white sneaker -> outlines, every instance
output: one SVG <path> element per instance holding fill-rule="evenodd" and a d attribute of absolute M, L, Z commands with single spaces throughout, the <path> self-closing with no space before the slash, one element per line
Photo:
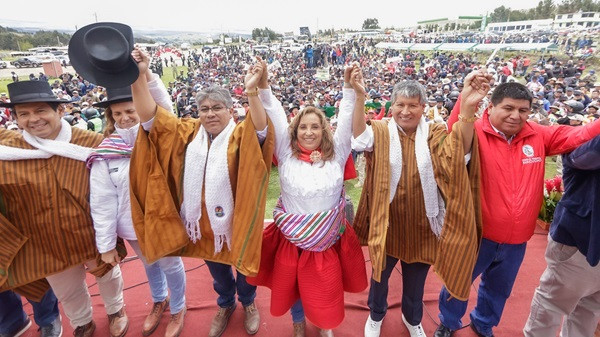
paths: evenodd
<path fill-rule="evenodd" d="M 426 337 L 426 335 L 424 331 L 421 323 L 415 326 L 409 324 L 405 318 L 403 314 L 402 316 L 402 320 L 409 332 L 411 337 Z"/>
<path fill-rule="evenodd" d="M 364 336 L 367 337 L 378 337 L 380 336 L 380 332 L 383 319 L 380 321 L 375 321 L 371 318 L 369 313 L 369 315 L 365 325 L 364 332 Z"/>

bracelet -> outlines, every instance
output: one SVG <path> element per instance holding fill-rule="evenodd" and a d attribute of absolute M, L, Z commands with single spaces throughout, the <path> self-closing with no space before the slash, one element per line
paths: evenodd
<path fill-rule="evenodd" d="M 459 113 L 458 118 L 461 122 L 470 123 L 476 122 L 477 118 L 476 116 L 468 117 L 470 118 L 464 117 L 461 113 L 460 115 Z"/>
<path fill-rule="evenodd" d="M 247 91 L 245 92 L 247 96 L 258 96 L 259 91 L 258 90 L 258 89 L 251 91 Z"/>

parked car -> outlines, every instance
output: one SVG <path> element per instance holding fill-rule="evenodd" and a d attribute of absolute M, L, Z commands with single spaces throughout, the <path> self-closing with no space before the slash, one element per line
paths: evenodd
<path fill-rule="evenodd" d="M 0 59 L 0 68 L 5 69 L 3 68 L 7 68 L 8 64 L 9 63 Z"/>
<path fill-rule="evenodd" d="M 302 51 L 304 47 L 300 44 L 296 43 L 292 43 L 290 44 L 286 44 L 282 45 L 282 49 L 284 50 L 295 51 Z"/>
<path fill-rule="evenodd" d="M 37 60 L 29 58 L 20 58 L 16 60 L 11 62 L 10 63 L 17 68 L 28 67 L 40 67 L 42 63 Z"/>
<path fill-rule="evenodd" d="M 256 45 L 252 47 L 252 48 L 254 52 L 263 53 L 268 52 L 269 50 L 268 46 L 264 45 Z"/>
<path fill-rule="evenodd" d="M 70 60 L 68 55 L 59 55 L 55 57 L 59 60 L 61 64 L 66 63 L 67 65 L 71 65 Z"/>
<path fill-rule="evenodd" d="M 218 46 L 205 46 L 202 48 L 205 52 L 213 54 L 220 53 L 223 49 L 222 47 Z"/>

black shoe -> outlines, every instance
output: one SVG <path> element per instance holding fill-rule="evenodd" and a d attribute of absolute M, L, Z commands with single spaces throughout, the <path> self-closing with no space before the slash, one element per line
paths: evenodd
<path fill-rule="evenodd" d="M 484 335 L 480 333 L 474 325 L 472 322 L 471 324 L 468 325 L 471 327 L 471 328 L 475 333 L 478 337 L 494 337 L 494 335 L 493 334 L 489 336 Z"/>
<path fill-rule="evenodd" d="M 453 331 L 447 327 L 442 324 L 440 324 L 434 333 L 434 337 L 449 337 L 453 336 L 454 331 Z"/>

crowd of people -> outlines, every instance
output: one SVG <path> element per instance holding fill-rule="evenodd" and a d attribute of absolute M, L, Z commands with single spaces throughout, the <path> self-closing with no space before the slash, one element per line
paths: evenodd
<path fill-rule="evenodd" d="M 61 336 L 62 327 L 57 304 L 59 300 L 76 336 L 91 337 L 96 328 L 85 278 L 86 270 L 95 275 L 108 319 L 110 337 L 123 337 L 130 327 L 123 297 L 124 282 L 119 266 L 128 244 L 140 258 L 147 275 L 153 305 L 140 332 L 147 337 L 155 331 L 167 307 L 171 309 L 165 337 L 181 336 L 187 310 L 185 292 L 196 291 L 187 285 L 181 256 L 204 259 L 213 279 L 217 309 L 207 335 L 221 337 L 239 301 L 243 307 L 245 331 L 250 335 L 259 331 L 261 318 L 255 300 L 257 285 L 271 289 L 270 313 L 278 317 L 290 312 L 294 337 L 305 337 L 307 320 L 318 327 L 320 336 L 332 336 L 344 319 L 344 292 L 360 292 L 370 287 L 364 337 L 378 337 L 387 312 L 388 280 L 398 261 L 402 269 L 402 320 L 411 337 L 426 337 L 422 324 L 424 286 L 431 265 L 445 284 L 439 295 L 440 323 L 434 337 L 449 337 L 462 327 L 472 282 L 481 276 L 477 304 L 470 314 L 470 328 L 479 336 L 493 336 L 516 278 L 540 208 L 546 157 L 564 154 L 565 193 L 552 226 L 546 256 L 548 265 L 534 296 L 524 334 L 529 337 L 555 335 L 562 323 L 562 336 L 592 336 L 599 319 L 600 291 L 597 284 L 600 236 L 595 221 L 600 122 L 600 84 L 585 60 L 563 60 L 553 55 L 498 57 L 482 62 L 475 54 L 436 52 L 429 54 L 376 49 L 371 39 L 356 39 L 339 45 L 315 44 L 297 52 L 274 50 L 255 55 L 242 47 L 228 47 L 215 54 L 198 49 L 180 54 L 178 59 L 161 49 L 150 53 L 133 46 L 131 27 L 115 23 L 96 23 L 76 31 L 69 48 L 77 74 L 66 74 L 51 83 L 38 78 L 10 83 L 7 94 L 0 94 L 0 140 L 0 243 L 0 334 L 13 337 L 24 333 L 32 323 L 22 309 L 20 294 L 30 300 L 42 337 Z M 281 190 L 271 224 L 263 228 L 266 194 L 272 162 L 278 165 Z M 133 58 L 106 57 L 102 68 L 94 62 L 103 40 L 83 37 L 96 35 L 121 41 Z M 344 181 L 356 177 L 356 160 L 362 193 L 353 222 L 347 217 Z M 158 74 L 170 64 L 184 63 L 189 67 L 165 85 Z M 373 272 L 369 283 L 361 245 L 368 246 Z M 237 174 L 251 168 L 253 175 Z"/>

